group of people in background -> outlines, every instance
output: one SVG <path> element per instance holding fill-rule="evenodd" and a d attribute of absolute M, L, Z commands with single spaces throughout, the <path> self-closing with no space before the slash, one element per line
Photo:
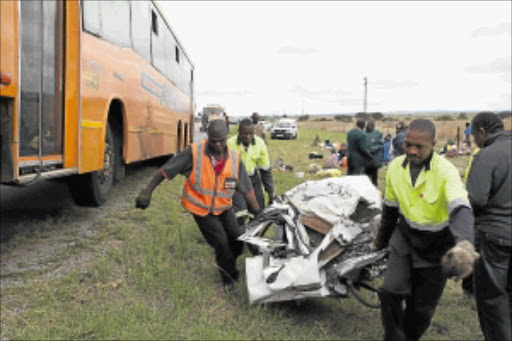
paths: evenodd
<path fill-rule="evenodd" d="M 402 155 L 404 152 L 403 143 L 405 136 L 406 127 L 403 122 L 399 122 L 396 126 L 396 135 L 394 139 L 389 133 L 384 138 L 382 133 L 375 128 L 375 120 L 366 121 L 362 119 L 358 119 L 354 128 L 349 131 L 347 135 L 348 153 L 348 175 L 355 175 L 366 174 L 375 186 L 377 186 L 378 180 L 378 171 L 383 165 L 388 163 L 395 157 Z"/>

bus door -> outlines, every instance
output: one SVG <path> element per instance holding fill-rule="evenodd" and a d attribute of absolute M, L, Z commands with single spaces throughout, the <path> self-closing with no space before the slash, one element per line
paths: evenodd
<path fill-rule="evenodd" d="M 64 23 L 63 8 L 65 2 L 56 0 L 46 0 L 44 1 L 20 1 L 20 83 L 19 130 L 19 175 L 34 173 L 42 165 L 42 171 L 62 168 L 63 158 L 63 82 Z"/>

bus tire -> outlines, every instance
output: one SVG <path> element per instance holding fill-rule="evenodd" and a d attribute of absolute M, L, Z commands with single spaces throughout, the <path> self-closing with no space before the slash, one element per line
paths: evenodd
<path fill-rule="evenodd" d="M 115 149 L 114 162 L 114 182 L 122 181 L 125 177 L 125 165 L 123 159 L 123 150 L 122 131 L 118 130 L 114 131 L 114 143 Z"/>
<path fill-rule="evenodd" d="M 103 169 L 74 177 L 70 183 L 70 189 L 71 195 L 76 204 L 82 206 L 101 206 L 107 201 L 113 186 L 114 170 L 115 170 L 116 146 L 115 140 L 109 124 L 107 126 L 104 155 L 103 160 Z"/>

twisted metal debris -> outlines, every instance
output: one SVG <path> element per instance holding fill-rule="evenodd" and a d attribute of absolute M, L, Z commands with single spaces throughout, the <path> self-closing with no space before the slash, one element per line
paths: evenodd
<path fill-rule="evenodd" d="M 374 307 L 377 305 L 366 301 L 353 289 L 362 288 L 374 290 L 366 283 L 382 274 L 385 269 L 385 260 L 388 250 L 372 252 L 371 247 L 375 228 L 379 221 L 381 209 L 381 198 L 379 192 L 366 176 L 346 176 L 302 183 L 284 194 L 272 205 L 268 207 L 255 219 L 246 225 L 246 232 L 238 238 L 247 243 L 256 255 L 246 258 L 246 275 L 250 303 L 261 303 L 292 300 L 310 297 L 339 296 L 346 297 L 350 292 L 364 304 Z"/>

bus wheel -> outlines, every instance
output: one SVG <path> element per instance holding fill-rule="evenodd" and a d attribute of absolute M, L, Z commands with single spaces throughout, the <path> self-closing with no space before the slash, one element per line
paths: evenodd
<path fill-rule="evenodd" d="M 122 131 L 116 130 L 114 132 L 114 143 L 115 147 L 114 152 L 115 152 L 114 159 L 115 157 L 114 172 L 114 182 L 119 182 L 125 178 L 125 165 L 123 161 L 123 150 Z"/>
<path fill-rule="evenodd" d="M 106 202 L 112 189 L 114 174 L 116 154 L 115 152 L 116 148 L 115 141 L 110 126 L 107 124 L 106 138 L 103 159 L 103 169 L 86 174 L 77 176 L 70 182 L 70 191 L 74 201 L 77 205 L 86 206 L 100 206 Z"/>

